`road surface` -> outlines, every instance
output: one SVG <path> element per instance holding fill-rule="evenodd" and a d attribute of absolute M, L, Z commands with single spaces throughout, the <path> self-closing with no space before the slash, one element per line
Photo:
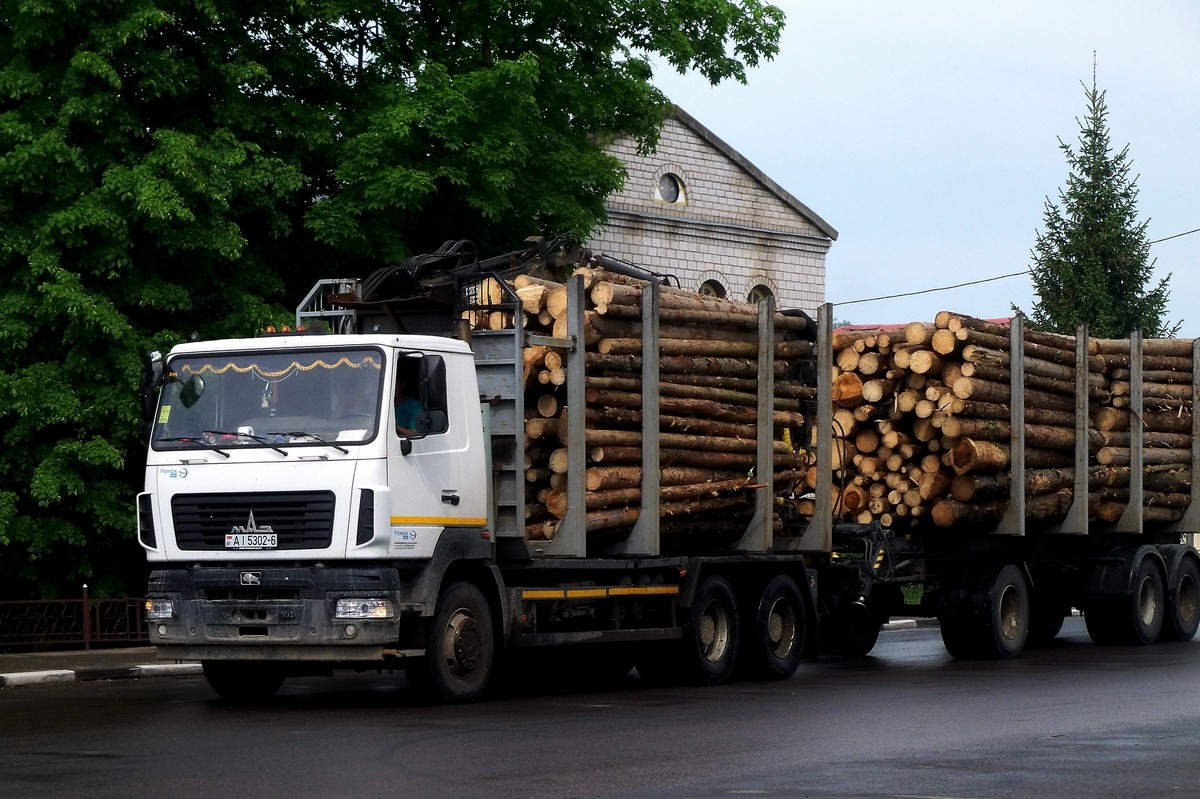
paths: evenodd
<path fill-rule="evenodd" d="M 1195 750 L 1200 717 L 1200 642 L 1161 644 L 1145 649 L 1093 646 L 1078 619 L 1069 619 L 1059 642 L 1010 663 L 959 663 L 945 654 L 936 630 L 885 632 L 872 658 L 806 663 L 792 680 L 780 683 L 741 682 L 710 689 L 645 687 L 633 676 L 611 690 L 571 688 L 519 694 L 464 708 L 426 705 L 395 675 L 345 675 L 289 681 L 269 706 L 233 707 L 218 701 L 200 677 L 121 680 L 0 690 L 0 796 L 5 797 L 523 797 L 1030 797 L 1200 797 L 1200 758 Z"/>

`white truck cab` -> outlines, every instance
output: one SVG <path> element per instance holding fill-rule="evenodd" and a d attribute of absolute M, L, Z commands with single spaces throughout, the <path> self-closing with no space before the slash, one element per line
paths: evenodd
<path fill-rule="evenodd" d="M 294 334 L 180 344 L 161 363 L 161 389 L 150 427 L 145 489 L 138 497 L 140 542 L 153 569 L 148 613 L 152 642 L 181 657 L 262 659 L 265 647 L 301 642 L 320 644 L 298 650 L 300 659 L 329 659 L 333 647 L 363 648 L 361 658 L 378 659 L 394 643 L 405 612 L 427 612 L 403 590 L 395 562 L 427 565 L 445 536 L 489 547 L 486 459 L 474 361 L 467 343 L 439 336 Z M 413 428 L 397 427 L 395 400 L 399 382 L 422 403 Z"/>

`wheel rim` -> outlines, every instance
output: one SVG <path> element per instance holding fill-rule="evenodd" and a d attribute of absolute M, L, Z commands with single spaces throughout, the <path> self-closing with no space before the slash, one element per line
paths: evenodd
<path fill-rule="evenodd" d="M 469 610 L 461 608 L 452 613 L 447 621 L 442 640 L 442 657 L 452 675 L 460 678 L 469 675 L 477 667 L 482 651 L 482 635 L 478 621 Z"/>
<path fill-rule="evenodd" d="M 1015 586 L 1010 585 L 1005 587 L 1000 599 L 1000 613 L 999 618 L 1001 635 L 1008 641 L 1018 640 L 1023 623 L 1023 619 L 1020 595 Z"/>
<path fill-rule="evenodd" d="M 1180 580 L 1176 594 L 1176 604 L 1180 620 L 1186 625 L 1190 625 L 1195 620 L 1200 602 L 1197 585 L 1191 574 L 1185 574 Z"/>
<path fill-rule="evenodd" d="M 771 653 L 777 658 L 786 658 L 790 653 L 795 645 L 796 635 L 796 616 L 794 608 L 786 599 L 780 598 L 774 602 L 769 612 L 766 631 Z"/>
<path fill-rule="evenodd" d="M 1150 627 L 1154 622 L 1159 612 L 1159 598 L 1154 581 L 1148 576 L 1141 581 L 1139 593 L 1138 611 L 1139 619 L 1143 626 Z"/>
<path fill-rule="evenodd" d="M 720 662 L 725 656 L 729 646 L 731 628 L 729 615 L 726 609 L 719 602 L 711 602 L 705 608 L 701 616 L 698 631 L 698 639 L 703 656 L 710 662 L 715 663 Z"/>

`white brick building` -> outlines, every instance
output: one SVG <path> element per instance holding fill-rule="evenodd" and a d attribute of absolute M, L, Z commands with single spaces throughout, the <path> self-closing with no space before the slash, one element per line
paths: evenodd
<path fill-rule="evenodd" d="M 653 271 L 677 277 L 682 287 L 742 300 L 770 291 L 780 308 L 800 308 L 813 315 L 825 296 L 825 256 L 837 234 L 836 230 L 678 106 L 664 124 L 656 154 L 640 156 L 633 140 L 619 140 L 609 149 L 625 163 L 628 173 L 623 190 L 608 199 L 608 221 L 588 244 L 594 250 L 619 257 Z"/>

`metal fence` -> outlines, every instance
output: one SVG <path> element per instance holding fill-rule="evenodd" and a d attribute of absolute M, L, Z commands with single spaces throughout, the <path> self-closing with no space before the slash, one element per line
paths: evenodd
<path fill-rule="evenodd" d="M 0 652 L 16 650 L 90 648 L 95 645 L 112 646 L 147 642 L 148 636 L 142 617 L 144 600 L 138 598 L 90 599 L 86 587 L 81 598 L 72 600 L 34 600 L 0 601 Z"/>

